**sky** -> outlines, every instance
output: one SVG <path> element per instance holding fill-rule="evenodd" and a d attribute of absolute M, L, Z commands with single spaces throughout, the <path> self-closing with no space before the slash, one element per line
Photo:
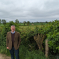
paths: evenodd
<path fill-rule="evenodd" d="M 4 19 L 8 22 L 11 21 L 15 21 L 17 18 L 19 21 L 20 22 L 28 21 L 33 22 L 44 22 L 48 21 L 46 22 L 57 20 L 55 19 L 59 20 L 59 0 L 0 0 L 0 18 L 1 20 Z"/>

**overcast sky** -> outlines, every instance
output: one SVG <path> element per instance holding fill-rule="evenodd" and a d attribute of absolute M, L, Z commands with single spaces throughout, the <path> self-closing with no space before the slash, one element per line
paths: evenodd
<path fill-rule="evenodd" d="M 47 22 L 52 21 L 57 19 L 58 21 L 59 19 L 59 0 L 0 0 L 0 19 L 4 19 L 8 22 L 11 21 L 15 21 L 17 18 L 20 22 L 27 21 L 34 22 L 39 21 L 37 22 L 42 22 L 49 21 Z"/>

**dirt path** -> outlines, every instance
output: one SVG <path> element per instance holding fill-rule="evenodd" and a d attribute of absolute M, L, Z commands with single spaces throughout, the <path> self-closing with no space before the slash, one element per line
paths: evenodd
<path fill-rule="evenodd" d="M 6 54 L 1 54 L 0 52 L 0 59 L 11 59 L 11 57 L 4 55 Z"/>

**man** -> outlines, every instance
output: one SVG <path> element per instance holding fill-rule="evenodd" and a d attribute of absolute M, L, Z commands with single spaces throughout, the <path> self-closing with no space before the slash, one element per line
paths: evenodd
<path fill-rule="evenodd" d="M 8 32 L 7 31 L 6 42 L 7 49 L 9 49 L 11 55 L 11 59 L 14 59 L 14 51 L 15 53 L 16 59 L 19 59 L 19 48 L 21 40 L 19 32 L 15 31 L 15 26 L 13 25 L 11 26 L 11 30 L 12 31 Z"/>

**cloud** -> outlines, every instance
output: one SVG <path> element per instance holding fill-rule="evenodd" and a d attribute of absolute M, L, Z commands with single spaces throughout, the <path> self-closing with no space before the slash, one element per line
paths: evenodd
<path fill-rule="evenodd" d="M 11 21 L 11 20 L 15 21 L 15 19 L 19 19 L 19 21 L 49 21 L 57 19 L 59 19 L 59 2 L 58 4 L 59 1 L 57 0 L 1 0 L 0 3 L 0 18 L 2 19 L 6 19 L 7 21 Z"/>

